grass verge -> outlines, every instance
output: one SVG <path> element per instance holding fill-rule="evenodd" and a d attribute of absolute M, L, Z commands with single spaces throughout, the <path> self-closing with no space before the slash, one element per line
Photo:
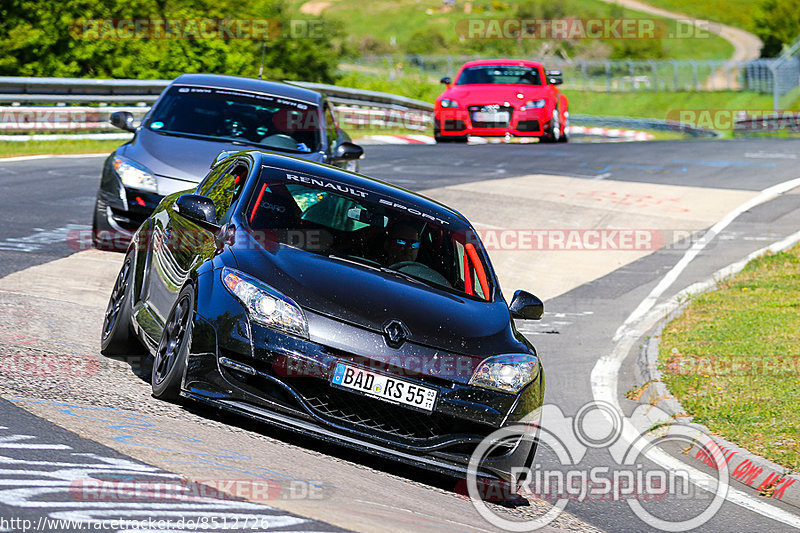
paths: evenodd
<path fill-rule="evenodd" d="M 29 141 L 25 142 L 9 141 L 0 141 L 0 158 L 6 157 L 30 155 L 57 154 L 101 153 L 105 152 L 110 153 L 125 141 L 120 140 L 60 140 L 56 141 Z"/>
<path fill-rule="evenodd" d="M 751 30 L 753 14 L 754 9 L 762 3 L 758 0 L 706 0 L 699 2 L 692 0 L 648 0 L 648 4 L 671 11 L 705 20 L 720 22 L 746 30 Z"/>
<path fill-rule="evenodd" d="M 800 469 L 800 297 L 800 245 L 786 252 L 768 255 L 753 261 L 738 275 L 720 284 L 719 289 L 700 296 L 692 301 L 681 316 L 667 325 L 661 341 L 659 357 L 665 383 L 695 421 L 707 425 L 711 431 L 796 472 Z"/>
<path fill-rule="evenodd" d="M 366 53 L 365 42 L 379 54 L 392 52 L 423 53 L 417 41 L 428 32 L 436 32 L 442 37 L 425 43 L 429 49 L 424 53 L 482 53 L 480 47 L 471 46 L 470 39 L 460 38 L 470 21 L 514 18 L 519 16 L 516 2 L 477 0 L 456 3 L 451 7 L 444 6 L 441 0 L 403 0 L 360 2 L 345 0 L 332 0 L 327 2 L 323 14 L 341 25 L 350 45 Z M 598 0 L 562 0 L 556 7 L 539 11 L 534 18 L 641 19 L 664 21 L 668 35 L 684 35 L 686 30 L 678 31 L 676 21 L 625 8 Z M 705 33 L 699 36 L 661 39 L 660 46 L 666 58 L 679 59 L 727 59 L 733 54 L 733 45 L 716 35 Z M 596 49 L 603 49 L 603 45 L 594 39 L 584 39 L 584 45 L 596 45 Z M 296 8 L 307 0 L 290 0 Z"/>

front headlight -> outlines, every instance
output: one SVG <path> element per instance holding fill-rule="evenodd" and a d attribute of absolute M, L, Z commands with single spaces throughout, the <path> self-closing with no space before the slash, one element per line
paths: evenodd
<path fill-rule="evenodd" d="M 457 101 L 453 100 L 446 99 L 442 99 L 440 103 L 441 107 L 446 108 L 458 108 L 459 106 Z"/>
<path fill-rule="evenodd" d="M 143 166 L 127 158 L 120 156 L 116 156 L 113 161 L 113 168 L 125 186 L 147 191 L 157 192 L 157 183 L 155 178 L 152 173 Z"/>
<path fill-rule="evenodd" d="M 538 376 L 539 370 L 539 365 L 537 357 L 531 354 L 504 354 L 490 357 L 481 362 L 470 380 L 470 385 L 474 385 L 506 392 L 516 393 Z"/>
<path fill-rule="evenodd" d="M 307 322 L 303 312 L 298 305 L 286 296 L 263 283 L 239 271 L 225 267 L 221 273 L 223 284 L 245 306 L 251 319 L 272 328 L 303 338 L 308 338 L 308 331 Z"/>
<path fill-rule="evenodd" d="M 526 102 L 524 106 L 520 109 L 522 110 L 533 109 L 537 109 L 545 107 L 547 101 L 543 99 L 538 99 L 540 100 L 535 100 Z"/>

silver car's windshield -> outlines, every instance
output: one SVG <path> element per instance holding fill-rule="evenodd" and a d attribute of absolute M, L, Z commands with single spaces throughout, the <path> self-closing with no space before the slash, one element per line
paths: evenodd
<path fill-rule="evenodd" d="M 320 114 L 317 106 L 283 97 L 218 88 L 187 86 L 172 86 L 143 126 L 154 132 L 244 143 L 253 146 L 292 152 L 311 152 L 319 149 L 320 137 Z"/>

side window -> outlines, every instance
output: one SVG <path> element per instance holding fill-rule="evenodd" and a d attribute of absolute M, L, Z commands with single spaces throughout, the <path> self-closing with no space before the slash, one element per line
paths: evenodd
<path fill-rule="evenodd" d="M 333 114 L 329 103 L 326 103 L 324 107 L 325 124 L 328 141 L 329 149 L 331 152 L 338 141 L 338 132 L 335 118 Z"/>
<path fill-rule="evenodd" d="M 234 205 L 242 190 L 248 170 L 247 166 L 239 162 L 234 164 L 230 172 L 225 172 L 207 191 L 205 195 L 211 199 L 215 203 L 217 221 L 221 223 L 227 222 L 231 216 L 230 208 Z"/>
<path fill-rule="evenodd" d="M 210 172 L 198 185 L 195 192 L 196 194 L 206 196 L 209 188 L 220 178 L 231 165 L 231 162 L 219 165 Z"/>

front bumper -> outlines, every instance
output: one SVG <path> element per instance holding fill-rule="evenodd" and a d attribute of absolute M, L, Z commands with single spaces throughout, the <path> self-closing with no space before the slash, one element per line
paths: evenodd
<path fill-rule="evenodd" d="M 113 251 L 126 251 L 133 234 L 152 213 L 166 195 L 197 186 L 193 183 L 157 175 L 159 193 L 125 187 L 112 168 L 113 155 L 106 160 L 102 174 L 100 186 L 97 194 L 94 213 L 92 237 L 93 244 L 96 248 Z"/>
<path fill-rule="evenodd" d="M 516 109 L 512 110 L 510 120 L 506 123 L 499 124 L 493 123 L 481 123 L 473 121 L 471 112 L 467 109 L 443 109 L 435 114 L 436 124 L 435 128 L 437 136 L 444 137 L 462 137 L 469 135 L 487 137 L 502 137 L 508 135 L 520 137 L 540 137 L 546 134 L 553 116 L 546 113 L 544 109 L 534 109 L 523 111 Z"/>
<path fill-rule="evenodd" d="M 298 432 L 439 472 L 463 477 L 472 452 L 484 437 L 501 427 L 523 422 L 537 428 L 535 416 L 543 401 L 544 373 L 517 395 L 493 391 L 427 375 L 402 374 L 400 378 L 435 388 L 440 392 L 434 411 L 429 414 L 333 387 L 329 383 L 333 367 L 339 361 L 365 366 L 371 359 L 318 342 L 297 339 L 248 321 L 237 302 L 233 302 L 218 318 L 206 319 L 198 315 L 195 320 L 189 362 L 183 388 L 186 397 Z M 535 447 L 535 428 L 530 436 L 495 450 L 481 465 L 479 474 L 508 479 L 513 467 L 529 466 Z M 350 329 L 358 329 L 337 322 L 342 332 L 341 338 L 354 338 Z M 310 330 L 314 321 L 334 321 L 308 313 Z M 401 369 L 388 367 L 384 372 L 397 375 Z M 213 323 L 224 329 L 220 335 Z"/>

